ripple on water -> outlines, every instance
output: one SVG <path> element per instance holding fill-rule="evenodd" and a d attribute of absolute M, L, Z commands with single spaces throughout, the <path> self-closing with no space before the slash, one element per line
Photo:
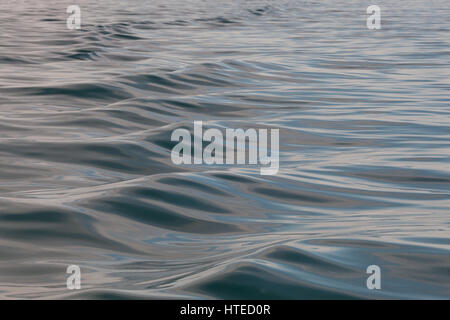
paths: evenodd
<path fill-rule="evenodd" d="M 83 11 L 82 30 L 72 31 L 65 28 L 67 1 L 48 1 L 35 3 L 23 2 L 14 7 L 0 2 L 1 51 L 0 62 L 0 298 L 70 298 L 119 299 L 170 298 L 291 299 L 450 298 L 449 184 L 449 36 L 448 4 L 444 1 L 417 1 L 407 5 L 382 1 L 384 29 L 373 32 L 365 28 L 365 5 L 353 0 L 332 4 L 311 1 L 300 7 L 296 1 L 235 0 L 226 2 L 190 0 L 186 2 L 89 0 L 78 1 Z M 172 131 L 180 127 L 190 130 L 198 119 L 208 128 L 280 128 L 280 172 L 274 176 L 259 176 L 259 168 L 240 166 L 175 166 L 170 159 Z M 72 263 L 82 267 L 83 290 L 74 292 L 66 290 L 66 267 Z M 366 288 L 366 267 L 375 264 L 382 268 L 382 290 L 370 291 Z"/>

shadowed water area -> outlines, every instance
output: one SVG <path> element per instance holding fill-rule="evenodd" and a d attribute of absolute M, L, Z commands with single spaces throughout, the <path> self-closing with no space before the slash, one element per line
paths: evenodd
<path fill-rule="evenodd" d="M 246 1 L 180 0 L 12 1 L 0 1 L 0 298 L 214 298 L 293 299 L 328 298 L 450 298 L 450 164 L 450 11 L 447 1 L 376 1 L 382 11 L 382 30 L 367 30 L 367 1 Z M 259 167 L 242 165 L 173 165 L 171 132 L 178 128 L 192 129 L 194 121 L 202 120 L 206 128 L 269 128 L 280 129 L 280 168 L 277 175 L 261 176 Z M 67 265 L 77 264 L 82 270 L 81 290 L 66 290 Z M 78 4 L 82 11 L 82 29 L 66 29 L 67 5 Z M 378 264 L 382 273 L 382 290 L 368 290 L 366 267 Z"/>

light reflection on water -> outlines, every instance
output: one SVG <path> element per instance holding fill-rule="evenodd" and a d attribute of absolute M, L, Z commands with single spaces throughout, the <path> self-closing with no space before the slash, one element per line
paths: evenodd
<path fill-rule="evenodd" d="M 449 10 L 446 1 L 377 2 L 382 9 L 382 29 L 374 32 L 367 29 L 364 1 L 231 1 L 226 4 L 215 1 L 151 1 L 81 0 L 83 30 L 67 31 L 65 10 L 71 1 L 22 2 L 12 7 L 3 1 L 0 5 L 0 298 L 288 298 L 449 298 L 449 105 Z M 259 176 L 259 169 L 242 166 L 175 166 L 170 160 L 172 130 L 191 126 L 196 119 L 209 127 L 280 128 L 280 170 L 277 176 Z M 77 263 L 83 271 L 81 292 L 66 290 L 66 266 Z M 375 263 L 382 269 L 382 290 L 372 292 L 366 288 L 366 267 Z"/>

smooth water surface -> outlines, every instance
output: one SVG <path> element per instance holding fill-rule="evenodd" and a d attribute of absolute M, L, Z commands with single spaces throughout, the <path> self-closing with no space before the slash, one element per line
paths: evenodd
<path fill-rule="evenodd" d="M 367 30 L 367 1 L 158 0 L 0 1 L 0 298 L 233 298 L 274 299 L 385 298 L 450 298 L 450 108 L 450 11 L 447 1 L 376 1 L 382 11 L 382 30 Z M 277 175 L 261 176 L 258 168 L 242 165 L 210 165 L 178 166 L 172 163 L 170 133 L 177 128 L 191 128 L 198 119 L 208 128 L 278 128 L 280 132 L 280 169 Z M 82 290 L 66 290 L 66 266 L 76 264 L 82 269 Z M 82 30 L 66 29 L 67 5 L 79 4 L 82 11 Z M 378 264 L 382 273 L 382 290 L 366 289 L 366 267 Z"/>

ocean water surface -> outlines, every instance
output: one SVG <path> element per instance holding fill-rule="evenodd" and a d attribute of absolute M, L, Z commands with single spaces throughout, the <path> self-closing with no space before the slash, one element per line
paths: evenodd
<path fill-rule="evenodd" d="M 239 299 L 450 299 L 450 11 L 447 1 L 395 1 L 235 0 L 145 0 L 0 1 L 0 298 L 136 299 L 140 298 Z M 200 119 L 207 128 L 271 128 L 280 130 L 280 169 L 276 175 L 262 176 L 258 168 L 242 165 L 175 165 L 171 160 L 171 133 L 178 128 L 191 128 Z M 67 265 L 77 265 L 82 269 L 81 290 L 66 289 Z M 368 30 L 366 8 L 372 3 L 381 6 L 381 30 Z M 73 3 L 81 7 L 81 30 L 68 30 L 66 8 Z M 368 290 L 366 268 L 372 264 L 381 268 L 381 290 Z"/>

